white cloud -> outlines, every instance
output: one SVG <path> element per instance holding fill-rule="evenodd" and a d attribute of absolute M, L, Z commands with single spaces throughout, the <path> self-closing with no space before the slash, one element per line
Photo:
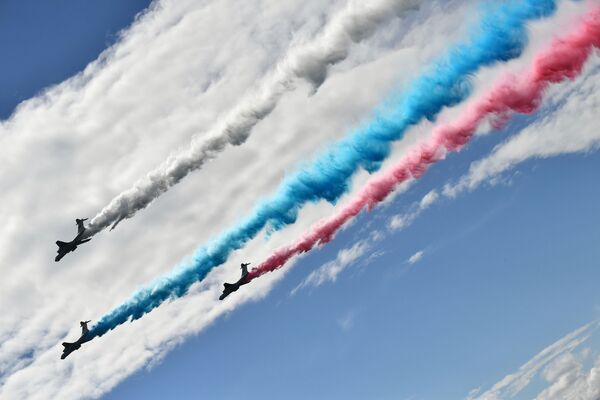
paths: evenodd
<path fill-rule="evenodd" d="M 388 224 L 391 231 L 404 229 L 414 222 L 426 209 L 438 201 L 444 196 L 453 198 L 465 191 L 472 191 L 484 183 L 495 184 L 500 182 L 502 174 L 517 167 L 525 161 L 537 158 L 549 158 L 565 154 L 594 152 L 600 148 L 600 132 L 597 128 L 596 110 L 600 108 L 600 57 L 595 54 L 587 64 L 583 74 L 573 82 L 568 82 L 551 87 L 547 94 L 544 107 L 540 110 L 541 118 L 497 146 L 488 156 L 471 164 L 468 173 L 458 179 L 457 183 L 444 185 L 442 197 L 438 191 L 432 190 L 419 201 L 408 207 L 409 211 L 392 216 Z"/>
<path fill-rule="evenodd" d="M 313 41 L 292 47 L 274 69 L 265 77 L 252 94 L 243 96 L 240 101 L 226 117 L 221 119 L 201 138 L 193 140 L 188 148 L 177 154 L 172 154 L 166 161 L 112 199 L 91 221 L 88 231 L 90 236 L 111 225 L 115 227 L 121 220 L 132 217 L 194 170 L 200 169 L 208 161 L 226 149 L 228 145 L 240 145 L 247 140 L 255 126 L 270 115 L 281 100 L 285 93 L 294 89 L 297 78 L 305 78 L 315 89 L 325 82 L 330 67 L 343 61 L 349 54 L 349 49 L 353 43 L 362 41 L 374 34 L 378 25 L 396 16 L 405 17 L 408 12 L 418 10 L 419 2 L 415 0 L 379 0 L 364 4 L 352 2 L 329 23 Z"/>
<path fill-rule="evenodd" d="M 200 2 L 189 0 L 163 0 L 126 31 L 119 42 L 77 76 L 20 105 L 12 117 L 0 124 L 0 190 L 2 194 L 0 242 L 11 244 L 0 247 L 0 305 L 11 305 L 0 312 L 0 397 L 32 399 L 98 397 L 137 370 L 155 362 L 186 337 L 201 330 L 243 302 L 262 298 L 285 271 L 268 274 L 222 302 L 217 301 L 222 282 L 237 277 L 239 261 L 261 260 L 273 250 L 301 234 L 313 222 L 330 213 L 332 206 L 321 203 L 304 208 L 297 224 L 271 236 L 267 243 L 260 237 L 235 254 L 227 265 L 212 272 L 203 283 L 194 286 L 187 296 L 163 305 L 147 316 L 91 342 L 62 362 L 60 341 L 78 336 L 77 320 L 96 318 L 129 296 L 137 288 L 170 269 L 197 247 L 242 217 L 262 196 L 273 191 L 284 174 L 324 145 L 342 136 L 368 114 L 392 88 L 401 87 L 466 29 L 464 21 L 477 2 L 426 2 L 410 26 L 389 22 L 350 53 L 348 58 L 333 69 L 326 83 L 311 97 L 308 90 L 297 90 L 284 98 L 268 119 L 261 122 L 244 146 L 232 148 L 156 201 L 153 206 L 110 233 L 101 234 L 56 265 L 54 240 L 73 237 L 73 218 L 89 215 L 177 150 L 187 146 L 192 135 L 206 131 L 275 66 L 295 40 L 311 38 L 346 4 L 342 0 L 238 1 Z M 395 147 L 390 162 L 427 130 L 430 124 L 426 122 L 412 130 Z M 364 172 L 354 180 L 355 187 L 367 178 Z"/>
<path fill-rule="evenodd" d="M 425 209 L 426 209 L 439 199 L 439 195 L 436 190 L 432 190 L 426 194 L 423 198 L 420 203 L 420 209 L 424 210 Z"/>
<path fill-rule="evenodd" d="M 477 391 L 470 394 L 468 399 L 491 400 L 507 399 L 513 398 L 524 390 L 530 383 L 536 375 L 543 371 L 543 374 L 547 381 L 551 383 L 550 388 L 554 385 L 561 385 L 565 383 L 563 377 L 566 377 L 578 363 L 573 364 L 573 352 L 581 345 L 588 340 L 590 336 L 599 326 L 598 322 L 593 322 L 571 332 L 543 350 L 519 368 L 519 370 L 506 376 L 501 380 L 495 384 L 488 390 L 480 394 Z M 570 380 L 569 387 L 573 389 L 573 380 Z M 588 397 L 584 397 L 581 399 L 588 399 Z M 590 396 L 590 400 L 595 399 Z"/>
<path fill-rule="evenodd" d="M 217 300 L 223 280 L 236 279 L 239 262 L 262 260 L 273 250 L 301 234 L 310 224 L 331 212 L 332 206 L 321 203 L 308 206 L 301 213 L 298 223 L 272 236 L 267 243 L 260 237 L 235 254 L 227 265 L 212 272 L 203 283 L 193 287 L 189 295 L 163 305 L 145 317 L 94 340 L 62 362 L 59 358 L 62 340 L 78 337 L 78 320 L 97 318 L 126 298 L 139 287 L 170 269 L 197 247 L 239 219 L 266 193 L 271 193 L 286 173 L 324 144 L 342 136 L 366 115 L 396 85 L 402 85 L 461 33 L 463 17 L 473 4 L 455 4 L 440 8 L 427 3 L 417 15 L 412 30 L 394 21 L 384 25 L 333 71 L 323 86 L 311 97 L 305 89 L 290 93 L 267 119 L 261 122 L 244 146 L 233 148 L 156 201 L 150 208 L 112 232 L 99 235 L 60 262 L 54 264 L 55 240 L 70 238 L 74 232 L 73 218 L 87 216 L 167 157 L 174 150 L 187 145 L 193 133 L 204 132 L 277 63 L 294 39 L 313 36 L 345 4 L 341 1 L 324 2 L 320 0 L 199 2 L 188 0 L 166 0 L 159 3 L 124 34 L 119 42 L 79 75 L 20 105 L 10 119 L 0 123 L 0 190 L 2 194 L 0 241 L 11 245 L 0 246 L 0 305 L 11 305 L 0 312 L 0 397 L 32 399 L 98 397 L 140 368 L 159 358 L 189 335 L 196 333 L 243 302 L 264 297 L 284 271 L 263 276 L 223 302 Z M 367 178 L 363 172 L 353 182 L 358 185 Z"/>
<path fill-rule="evenodd" d="M 585 353 L 579 354 L 568 353 L 556 360 L 545 369 L 543 376 L 549 386 L 536 396 L 538 400 L 596 400 L 600 398 L 600 356 L 596 358 L 595 362 L 587 371 L 584 366 Z"/>
<path fill-rule="evenodd" d="M 338 275 L 348 267 L 354 263 L 364 255 L 371 249 L 371 243 L 367 240 L 356 242 L 352 247 L 341 249 L 337 255 L 335 260 L 328 262 L 309 274 L 307 278 L 295 288 L 291 292 L 292 295 L 296 293 L 301 289 L 307 286 L 319 286 L 327 282 L 335 282 Z"/>
<path fill-rule="evenodd" d="M 426 210 L 432 205 L 438 201 L 440 197 L 439 193 L 434 189 L 427 193 L 417 204 L 413 204 L 409 209 L 409 211 L 403 214 L 397 214 L 391 217 L 391 219 L 388 225 L 391 230 L 395 231 L 399 230 L 404 229 L 410 225 L 416 219 L 420 216 L 422 212 Z"/>
<path fill-rule="evenodd" d="M 421 250 L 412 255 L 407 261 L 408 263 L 412 265 L 421 260 L 424 255 L 424 251 Z"/>
<path fill-rule="evenodd" d="M 597 125 L 597 111 L 600 107 L 600 85 L 599 74 L 600 58 L 594 55 L 586 67 L 584 74 L 573 83 L 568 82 L 552 88 L 546 99 L 545 115 L 534 123 L 503 143 L 497 146 L 489 156 L 470 165 L 469 172 L 454 185 L 445 185 L 444 194 L 453 197 L 466 190 L 472 190 L 486 182 L 494 183 L 501 174 L 530 159 L 555 157 L 562 154 L 581 153 L 596 151 L 600 146 L 600 132 Z"/>
<path fill-rule="evenodd" d="M 398 214 L 393 216 L 392 217 L 389 223 L 389 225 L 390 229 L 394 230 L 398 230 L 403 229 L 408 226 L 405 215 Z"/>

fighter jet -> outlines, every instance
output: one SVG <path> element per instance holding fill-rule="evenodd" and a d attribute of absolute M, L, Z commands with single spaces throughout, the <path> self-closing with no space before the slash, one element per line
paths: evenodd
<path fill-rule="evenodd" d="M 56 241 L 56 243 L 58 246 L 57 255 L 55 258 L 55 263 L 61 260 L 67 253 L 72 252 L 76 249 L 79 244 L 85 243 L 91 240 L 91 238 L 85 239 L 84 237 L 86 229 L 85 230 L 84 222 L 87 218 L 83 219 L 76 219 L 76 224 L 78 228 L 78 232 L 76 237 L 70 242 Z"/>
<path fill-rule="evenodd" d="M 242 273 L 240 279 L 236 282 L 232 284 L 228 283 L 224 283 L 224 288 L 223 292 L 219 298 L 219 300 L 223 300 L 230 294 L 238 290 L 240 286 L 244 285 L 249 283 L 247 267 L 251 264 L 249 263 L 242 263 L 241 266 Z"/>
<path fill-rule="evenodd" d="M 64 347 L 63 352 L 60 359 L 64 359 L 70 354 L 74 351 L 79 349 L 83 343 L 89 342 L 92 338 L 89 334 L 89 330 L 87 324 L 92 321 L 81 321 L 80 324 L 82 331 L 81 337 L 75 342 L 69 343 L 71 342 L 63 342 L 62 345 Z"/>

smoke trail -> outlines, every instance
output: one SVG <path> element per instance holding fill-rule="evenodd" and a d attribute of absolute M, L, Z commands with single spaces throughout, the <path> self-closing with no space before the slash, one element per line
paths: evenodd
<path fill-rule="evenodd" d="M 239 223 L 224 234 L 197 251 L 192 262 L 177 269 L 140 290 L 118 307 L 103 316 L 91 330 L 92 336 L 99 336 L 130 319 L 137 319 L 170 298 L 179 297 L 185 294 L 192 284 L 201 280 L 216 266 L 225 262 L 231 252 L 242 247 L 245 243 L 255 237 L 263 228 L 278 229 L 294 222 L 300 207 L 305 203 L 322 199 L 334 202 L 347 190 L 347 182 L 354 172 L 362 166 L 371 171 L 376 170 L 389 151 L 392 142 L 402 137 L 405 130 L 423 118 L 433 118 L 445 106 L 451 106 L 466 98 L 470 91 L 470 75 L 483 66 L 517 57 L 521 54 L 527 39 L 526 22 L 550 15 L 555 9 L 555 0 L 510 0 L 482 3 L 480 23 L 469 32 L 469 39 L 450 48 L 447 54 L 430 68 L 408 88 L 406 93 L 391 100 L 387 106 L 394 106 L 392 111 L 378 116 L 344 140 L 340 141 L 303 170 L 286 179 L 275 196 L 257 206 L 248 218 Z"/>
<path fill-rule="evenodd" d="M 464 113 L 453 124 L 438 126 L 426 142 L 418 145 L 394 166 L 368 182 L 352 201 L 333 216 L 316 225 L 293 245 L 275 251 L 270 257 L 249 273 L 249 279 L 253 280 L 267 272 L 281 268 L 290 258 L 310 250 L 315 246 L 327 243 L 342 226 L 366 207 L 370 210 L 392 192 L 398 184 L 412 178 L 419 178 L 431 164 L 443 158 L 447 151 L 459 151 L 473 136 L 476 129 L 483 120 L 491 116 L 494 128 L 501 128 L 507 121 L 511 112 L 531 113 L 538 109 L 545 89 L 551 84 L 574 78 L 579 75 L 585 62 L 594 47 L 600 47 L 600 5 L 590 11 L 571 34 L 554 40 L 549 49 L 537 55 L 529 71 L 523 74 L 505 76 L 484 96 L 471 104 Z"/>
<path fill-rule="evenodd" d="M 168 190 L 191 172 L 202 167 L 204 163 L 223 150 L 228 145 L 239 145 L 245 142 L 256 125 L 273 111 L 283 95 L 294 88 L 293 82 L 297 78 L 306 79 L 316 89 L 326 80 L 329 67 L 344 60 L 348 55 L 348 51 L 353 42 L 359 42 L 369 37 L 374 33 L 376 26 L 395 16 L 400 16 L 418 7 L 419 0 L 380 0 L 368 5 L 352 3 L 327 26 L 321 35 L 311 42 L 296 48 L 286 57 L 264 83 L 257 94 L 248 98 L 230 113 L 224 122 L 214 128 L 207 140 L 195 139 L 185 152 L 171 157 L 163 164 L 135 183 L 133 187 L 117 196 L 91 220 L 87 233 L 90 237 L 111 225 L 111 229 L 124 219 L 132 217 L 138 211 L 146 207 L 155 199 Z"/>

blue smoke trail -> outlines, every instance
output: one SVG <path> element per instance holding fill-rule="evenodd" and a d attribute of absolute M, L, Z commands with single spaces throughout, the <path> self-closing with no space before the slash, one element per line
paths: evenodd
<path fill-rule="evenodd" d="M 484 2 L 480 10 L 481 18 L 479 24 L 469 31 L 469 39 L 452 47 L 445 56 L 435 63 L 404 92 L 387 101 L 385 109 L 371 121 L 356 130 L 347 138 L 336 143 L 309 165 L 285 180 L 276 195 L 258 205 L 249 217 L 215 240 L 198 250 L 189 264 L 180 266 L 170 273 L 138 291 L 129 299 L 102 317 L 90 331 L 91 337 L 100 336 L 126 321 L 138 319 L 170 298 L 183 296 L 193 284 L 205 278 L 212 268 L 225 262 L 232 251 L 239 249 L 263 229 L 276 230 L 295 222 L 299 209 L 306 203 L 324 199 L 333 203 L 348 189 L 349 178 L 361 167 L 370 172 L 375 171 L 390 152 L 392 142 L 402 137 L 406 129 L 425 118 L 433 120 L 443 107 L 453 106 L 465 99 L 471 92 L 470 76 L 482 67 L 516 58 L 521 54 L 527 42 L 526 22 L 551 15 L 556 9 L 556 0 L 508 0 L 492 2 Z"/>

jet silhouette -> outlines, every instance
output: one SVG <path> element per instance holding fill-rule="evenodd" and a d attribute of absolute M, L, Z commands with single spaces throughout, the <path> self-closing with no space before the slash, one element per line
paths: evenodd
<path fill-rule="evenodd" d="M 91 238 L 85 239 L 84 236 L 86 230 L 84 224 L 87 218 L 83 219 L 76 219 L 76 224 L 78 228 L 78 232 L 76 237 L 70 242 L 56 241 L 56 243 L 58 246 L 57 255 L 55 258 L 55 262 L 59 261 L 67 254 L 74 251 L 79 244 L 85 243 L 91 240 Z"/>
<path fill-rule="evenodd" d="M 89 334 L 89 330 L 87 324 L 92 321 L 81 321 L 80 324 L 82 331 L 81 337 L 75 342 L 63 342 L 62 345 L 64 347 L 63 352 L 60 359 L 64 359 L 70 354 L 74 351 L 79 349 L 83 343 L 89 342 L 92 338 Z"/>
<path fill-rule="evenodd" d="M 241 266 L 242 273 L 240 279 L 236 282 L 231 284 L 229 283 L 224 283 L 224 289 L 222 294 L 220 295 L 219 300 L 222 300 L 232 293 L 238 290 L 240 286 L 244 285 L 249 283 L 247 266 L 251 263 L 242 263 Z"/>

